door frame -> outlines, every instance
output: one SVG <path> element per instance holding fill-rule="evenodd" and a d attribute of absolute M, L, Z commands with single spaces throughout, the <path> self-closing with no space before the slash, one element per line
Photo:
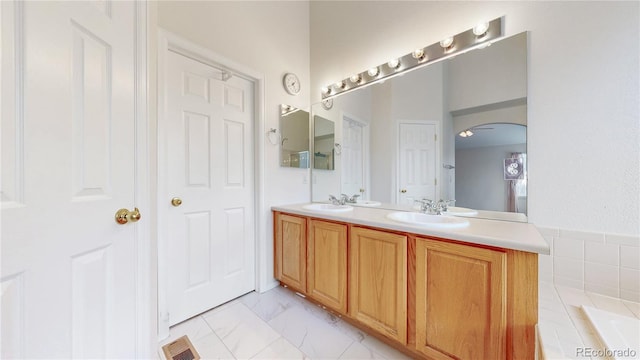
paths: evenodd
<path fill-rule="evenodd" d="M 149 25 L 148 21 L 150 8 L 147 1 L 136 1 L 134 7 L 135 16 L 134 61 L 134 85 L 135 149 L 136 159 L 135 168 L 134 203 L 149 215 L 146 221 L 139 222 L 135 228 L 136 247 L 136 287 L 135 291 L 136 337 L 136 357 L 143 358 L 152 358 L 156 352 L 153 340 L 155 336 L 156 323 L 154 319 L 156 308 L 156 298 L 152 286 L 154 274 L 152 257 L 151 230 L 153 225 L 152 197 L 152 193 L 149 186 L 151 182 L 151 153 L 149 147 L 150 124 L 149 119 L 149 70 L 148 53 Z"/>
<path fill-rule="evenodd" d="M 254 207 L 255 279 L 255 290 L 260 291 L 260 276 L 263 271 L 261 264 L 266 266 L 267 259 L 263 258 L 266 254 L 266 227 L 264 223 L 263 209 L 264 205 L 264 162 L 261 155 L 264 154 L 264 138 L 259 135 L 265 133 L 264 104 L 264 75 L 257 71 L 229 59 L 209 49 L 196 44 L 164 29 L 158 27 L 157 76 L 157 137 L 156 141 L 157 163 L 156 183 L 157 189 L 157 221 L 156 226 L 158 246 L 157 251 L 158 257 L 157 261 L 158 289 L 157 297 L 158 311 L 158 341 L 169 336 L 169 318 L 167 298 L 168 286 L 168 279 L 167 264 L 169 264 L 167 250 L 168 244 L 166 224 L 169 215 L 166 207 L 161 205 L 166 203 L 169 195 L 165 179 L 168 172 L 166 165 L 166 133 L 167 101 L 165 97 L 167 56 L 169 51 L 174 52 L 192 59 L 217 68 L 226 70 L 253 83 L 254 87 L 254 127 L 253 131 L 254 147 Z"/>
<path fill-rule="evenodd" d="M 396 154 L 395 159 L 395 184 L 391 184 L 394 186 L 391 199 L 396 204 L 399 198 L 400 178 L 400 158 L 401 154 L 400 149 L 401 144 L 400 141 L 400 127 L 404 124 L 426 124 L 435 126 L 436 141 L 435 142 L 435 179 L 440 180 L 440 166 L 437 165 L 441 163 L 441 147 L 439 146 L 439 142 L 442 137 L 440 121 L 434 120 L 407 120 L 400 119 L 396 121 L 395 131 L 396 145 L 395 150 Z M 435 184 L 435 200 L 440 198 L 441 193 L 440 188 L 441 184 Z"/>

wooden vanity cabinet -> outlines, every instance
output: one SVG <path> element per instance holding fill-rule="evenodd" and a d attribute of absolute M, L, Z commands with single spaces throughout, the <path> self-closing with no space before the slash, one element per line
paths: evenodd
<path fill-rule="evenodd" d="M 312 219 L 309 222 L 307 249 L 307 295 L 328 307 L 346 315 L 347 309 L 347 225 Z"/>
<path fill-rule="evenodd" d="M 350 284 L 349 299 L 349 316 L 354 319 L 403 344 L 407 344 L 407 236 L 389 232 L 353 226 L 350 233 L 349 262 L 349 280 Z"/>
<path fill-rule="evenodd" d="M 415 299 L 416 325 L 416 350 L 433 359 L 505 359 L 506 347 L 507 321 L 506 252 L 422 238 L 416 238 L 416 295 Z"/>
<path fill-rule="evenodd" d="M 384 341 L 416 358 L 425 359 L 533 359 L 535 351 L 535 326 L 538 317 L 537 270 L 538 257 L 535 253 L 464 243 L 453 240 L 436 238 L 320 219 L 274 212 L 275 252 L 275 277 L 286 285 L 345 317 L 352 324 L 376 335 Z"/>
<path fill-rule="evenodd" d="M 306 218 L 280 213 L 274 213 L 275 241 L 275 272 L 274 277 L 283 283 L 302 293 L 306 293 L 307 277 L 307 258 L 306 254 L 307 232 L 307 227 Z"/>

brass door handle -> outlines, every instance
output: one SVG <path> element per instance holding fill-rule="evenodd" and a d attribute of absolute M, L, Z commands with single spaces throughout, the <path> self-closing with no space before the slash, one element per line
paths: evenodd
<path fill-rule="evenodd" d="M 136 222 L 140 220 L 141 216 L 140 212 L 138 208 L 134 208 L 134 210 L 130 212 L 127 208 L 122 208 L 117 211 L 115 215 L 115 219 L 118 224 L 126 224 L 129 222 Z"/>
<path fill-rule="evenodd" d="M 401 189 L 400 191 L 401 193 L 405 193 L 408 191 L 405 189 Z"/>
<path fill-rule="evenodd" d="M 176 197 L 175 197 L 171 200 L 171 204 L 175 207 L 177 207 L 181 205 L 182 204 L 182 200 L 180 198 Z"/>

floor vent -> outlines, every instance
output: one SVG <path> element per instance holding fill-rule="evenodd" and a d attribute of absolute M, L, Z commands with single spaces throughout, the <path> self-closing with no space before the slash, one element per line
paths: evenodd
<path fill-rule="evenodd" d="M 167 360 L 199 360 L 200 356 L 199 355 L 186 335 L 162 347 L 164 353 Z"/>

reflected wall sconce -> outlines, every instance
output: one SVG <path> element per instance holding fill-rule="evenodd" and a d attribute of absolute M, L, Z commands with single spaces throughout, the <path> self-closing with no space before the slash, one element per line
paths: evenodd
<path fill-rule="evenodd" d="M 476 48 L 483 47 L 503 36 L 503 28 L 504 18 L 500 17 L 490 21 L 481 23 L 468 30 L 447 38 L 423 48 L 417 49 L 410 53 L 398 58 L 393 59 L 386 63 L 371 68 L 330 85 L 322 87 L 321 92 L 323 100 L 366 86 L 379 82 L 385 79 L 453 56 Z"/>
<path fill-rule="evenodd" d="M 341 155 L 342 149 L 341 144 L 337 143 L 334 144 L 335 150 L 335 154 L 337 155 Z"/>
<path fill-rule="evenodd" d="M 270 143 L 275 146 L 279 144 L 279 137 L 278 130 L 274 128 L 270 128 L 270 129 L 267 133 L 267 138 Z"/>

